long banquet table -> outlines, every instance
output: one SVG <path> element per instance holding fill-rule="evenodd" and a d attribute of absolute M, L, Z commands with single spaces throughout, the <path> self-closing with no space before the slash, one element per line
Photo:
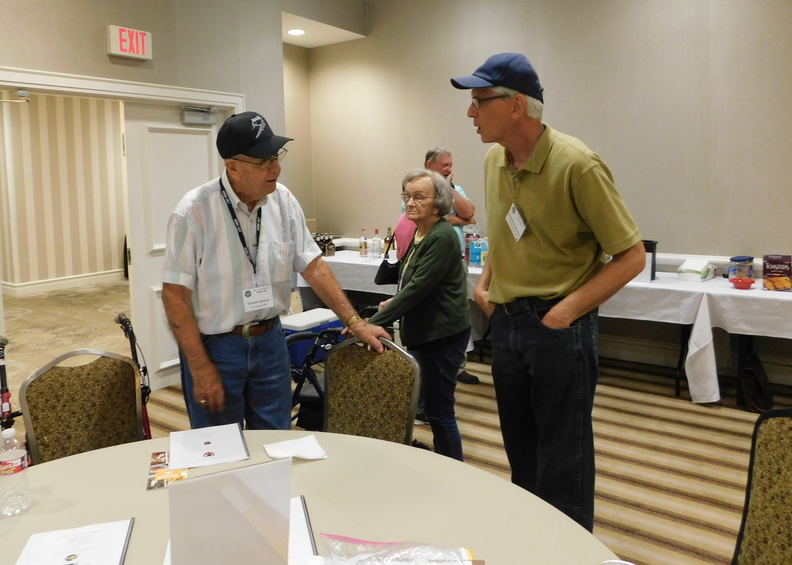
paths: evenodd
<path fill-rule="evenodd" d="M 682 281 L 673 273 L 657 273 L 656 279 L 650 282 L 632 281 L 600 307 L 599 314 L 604 317 L 663 322 L 691 326 L 684 365 L 692 400 L 698 403 L 708 403 L 720 400 L 713 334 L 713 327 L 719 327 L 732 334 L 792 339 L 792 292 L 762 291 L 760 279 L 750 290 L 735 290 L 726 279 L 718 278 L 701 282 Z M 393 294 L 396 290 L 395 285 L 378 286 L 374 284 L 374 276 L 381 260 L 364 258 L 355 251 L 341 250 L 332 257 L 325 258 L 343 289 L 372 293 Z M 481 268 L 470 266 L 468 274 L 468 290 L 474 322 L 474 334 L 481 334 L 475 327 L 483 314 L 472 300 L 474 287 L 481 273 Z M 297 285 L 308 286 L 300 277 Z"/>

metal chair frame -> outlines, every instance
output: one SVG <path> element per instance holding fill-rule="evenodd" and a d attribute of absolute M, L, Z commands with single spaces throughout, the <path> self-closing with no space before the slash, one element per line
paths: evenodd
<path fill-rule="evenodd" d="M 97 357 L 92 362 L 101 357 L 122 361 L 128 364 L 133 371 L 135 382 L 135 411 L 137 439 L 141 441 L 145 437 L 143 425 L 141 396 L 139 390 L 138 376 L 139 372 L 138 366 L 131 358 L 107 351 L 91 348 L 85 348 L 64 353 L 43 366 L 27 377 L 20 388 L 20 402 L 27 435 L 28 446 L 33 464 L 43 462 L 40 450 L 39 440 L 27 397 L 29 387 L 39 378 L 50 370 L 58 366 L 65 360 L 83 355 L 93 356 Z M 68 402 L 70 398 L 64 398 L 64 402 Z"/>

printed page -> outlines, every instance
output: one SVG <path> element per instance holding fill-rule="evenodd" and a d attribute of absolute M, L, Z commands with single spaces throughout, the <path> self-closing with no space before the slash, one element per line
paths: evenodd
<path fill-rule="evenodd" d="M 249 459 L 249 453 L 240 427 L 236 424 L 195 429 L 170 433 L 170 453 L 169 468 L 176 469 L 202 467 Z"/>

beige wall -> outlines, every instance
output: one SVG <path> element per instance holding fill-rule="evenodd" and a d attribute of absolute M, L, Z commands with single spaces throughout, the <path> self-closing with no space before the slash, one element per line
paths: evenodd
<path fill-rule="evenodd" d="M 12 291 L 43 280 L 63 279 L 120 271 L 123 266 L 123 185 L 121 155 L 121 115 L 119 101 L 32 94 L 29 104 L 1 104 L 0 123 L 4 132 L 4 142 L 0 180 L 0 203 L 2 207 L 0 231 L 5 286 Z M 4 92 L 4 98 L 17 98 Z"/>
<path fill-rule="evenodd" d="M 482 159 L 485 150 L 466 115 L 469 93 L 451 88 L 448 78 L 470 73 L 491 54 L 504 51 L 525 52 L 537 67 L 545 89 L 546 122 L 581 139 L 604 157 L 646 238 L 659 240 L 659 252 L 715 255 L 792 253 L 788 216 L 792 205 L 787 168 L 792 145 L 792 111 L 788 102 L 792 86 L 792 33 L 792 3 L 775 0 L 646 1 L 642 0 L 504 0 L 492 3 L 475 0 L 373 0 L 370 4 L 370 33 L 365 39 L 310 51 L 314 172 L 318 221 L 334 232 L 355 235 L 361 227 L 384 229 L 398 214 L 397 186 L 404 173 L 420 163 L 424 149 L 436 144 L 446 145 L 454 154 L 457 180 L 478 206 L 483 224 Z"/>
<path fill-rule="evenodd" d="M 283 66 L 285 99 L 285 135 L 294 139 L 287 144 L 288 154 L 288 163 L 284 162 L 284 173 L 282 179 L 300 203 L 307 218 L 315 218 L 314 185 L 311 117 L 310 84 L 308 62 L 309 49 L 283 44 L 284 62 Z M 326 231 L 318 227 L 317 231 Z"/>

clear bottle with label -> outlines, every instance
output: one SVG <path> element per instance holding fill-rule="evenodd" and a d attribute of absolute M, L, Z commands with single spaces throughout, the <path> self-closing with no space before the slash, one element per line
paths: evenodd
<path fill-rule="evenodd" d="M 481 262 L 482 252 L 482 248 L 483 240 L 480 238 L 470 240 L 469 262 L 471 266 L 479 267 L 482 266 Z"/>
<path fill-rule="evenodd" d="M 374 235 L 369 243 L 369 257 L 375 259 L 379 259 L 382 255 L 382 239 L 379 234 L 379 230 L 375 229 Z"/>
<path fill-rule="evenodd" d="M 468 224 L 463 227 L 463 234 L 465 237 L 465 261 L 470 263 L 471 242 L 479 237 L 477 230 L 474 224 Z"/>
<path fill-rule="evenodd" d="M 754 279 L 754 272 L 753 257 L 749 256 L 735 256 L 730 258 L 730 262 L 728 274 L 728 279 L 743 278 L 747 278 Z"/>
<path fill-rule="evenodd" d="M 480 262 L 482 269 L 486 264 L 489 250 L 488 247 L 488 238 L 486 237 L 481 238 L 481 243 Z"/>
<path fill-rule="evenodd" d="M 7 516 L 14 516 L 28 509 L 31 504 L 31 495 L 26 470 L 28 465 L 27 458 L 27 453 L 24 446 L 16 437 L 16 431 L 12 428 L 2 430 L 2 445 L 0 449 L 0 514 Z"/>
<path fill-rule="evenodd" d="M 368 251 L 368 242 L 365 233 L 365 229 L 361 229 L 361 235 L 359 241 L 359 254 L 363 257 L 367 257 Z"/>

